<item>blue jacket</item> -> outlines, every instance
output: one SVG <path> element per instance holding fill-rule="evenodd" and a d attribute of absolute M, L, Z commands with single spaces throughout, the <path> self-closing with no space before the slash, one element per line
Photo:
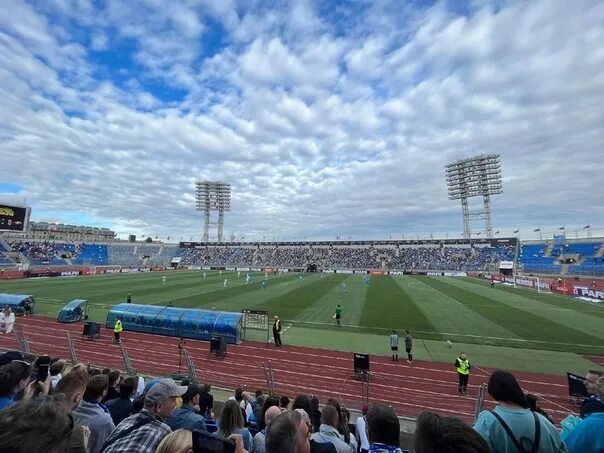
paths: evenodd
<path fill-rule="evenodd" d="M 563 434 L 563 439 L 566 443 L 570 453 L 604 453 L 604 411 L 597 413 L 593 413 L 587 417 L 571 432 Z"/>
<path fill-rule="evenodd" d="M 100 403 L 93 401 L 88 401 L 82 400 L 77 407 L 73 410 L 72 414 L 77 424 L 81 426 L 88 426 L 90 430 L 90 436 L 88 444 L 89 453 L 99 453 L 106 440 L 113 431 L 115 427 L 109 412 L 105 406 Z"/>
<path fill-rule="evenodd" d="M 14 397 L 15 399 L 15 395 L 14 393 L 4 397 L 0 397 L 0 410 L 2 410 L 11 406 L 15 404 Z"/>
<path fill-rule="evenodd" d="M 132 401 L 128 398 L 122 398 L 121 396 L 118 398 L 107 401 L 106 406 L 110 414 L 115 425 L 116 426 L 123 420 L 127 418 L 131 415 L 132 405 Z"/>
<path fill-rule="evenodd" d="M 182 428 L 190 431 L 197 430 L 206 432 L 207 430 L 203 416 L 197 414 L 191 404 L 184 404 L 179 408 L 174 410 L 171 416 L 165 420 L 166 424 L 174 431 Z"/>

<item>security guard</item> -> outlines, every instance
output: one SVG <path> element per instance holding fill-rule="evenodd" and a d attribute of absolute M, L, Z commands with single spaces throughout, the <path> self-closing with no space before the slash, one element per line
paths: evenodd
<path fill-rule="evenodd" d="M 127 295 L 127 303 L 131 303 L 132 301 L 132 295 L 130 291 Z"/>
<path fill-rule="evenodd" d="M 281 347 L 282 345 L 280 334 L 281 330 L 281 322 L 278 316 L 274 316 L 273 331 L 274 340 L 276 347 Z"/>
<path fill-rule="evenodd" d="M 458 389 L 460 395 L 467 396 L 467 388 L 469 376 L 470 371 L 471 367 L 469 360 L 467 358 L 466 354 L 462 352 L 455 362 L 455 366 L 457 371 L 459 380 Z"/>
<path fill-rule="evenodd" d="M 114 329 L 114 342 L 118 344 L 121 340 L 120 339 L 120 334 L 123 330 L 123 328 L 122 321 L 118 317 L 115 322 Z"/>

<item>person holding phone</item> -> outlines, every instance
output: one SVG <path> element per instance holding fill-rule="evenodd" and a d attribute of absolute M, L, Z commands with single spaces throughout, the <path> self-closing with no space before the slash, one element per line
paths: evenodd
<path fill-rule="evenodd" d="M 14 360 L 0 368 L 0 410 L 7 408 L 15 404 L 15 398 L 18 392 L 23 391 L 23 399 L 30 399 L 36 391 L 43 394 L 48 394 L 50 385 L 50 378 L 48 374 L 46 380 L 41 382 L 36 379 L 37 373 L 32 377 L 32 367 L 28 362 L 21 360 Z"/>

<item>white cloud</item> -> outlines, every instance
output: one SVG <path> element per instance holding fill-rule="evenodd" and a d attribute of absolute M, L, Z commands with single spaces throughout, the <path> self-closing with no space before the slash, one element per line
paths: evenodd
<path fill-rule="evenodd" d="M 14 0 L 0 5 L 15 20 L 0 22 L 0 159 L 7 182 L 20 184 L 35 207 L 53 218 L 72 209 L 126 233 L 170 234 L 173 238 L 200 232 L 201 217 L 193 210 L 193 183 L 198 178 L 223 179 L 233 183 L 233 210 L 227 217 L 225 229 L 239 233 L 288 237 L 383 236 L 411 231 L 462 231 L 458 204 L 447 200 L 443 166 L 449 160 L 487 151 L 502 154 L 505 195 L 492 198 L 496 228 L 513 230 L 517 225 L 604 224 L 604 196 L 597 182 L 601 179 L 604 126 L 604 33 L 604 6 L 595 0 L 581 3 L 517 2 L 496 9 L 490 4 L 476 3 L 466 16 L 455 15 L 442 2 L 424 11 L 399 2 L 377 1 L 361 11 L 349 5 L 324 18 L 313 3 L 295 2 L 281 10 L 266 2 L 159 2 L 108 2 L 106 11 L 95 10 L 92 3 L 56 0 L 42 10 Z M 133 60 L 137 66 L 120 73 L 100 69 L 87 52 L 106 50 L 125 42 L 134 43 Z M 212 58 L 204 59 L 203 49 L 212 34 L 208 16 L 223 26 L 222 46 Z M 166 102 L 155 86 L 184 88 L 186 98 Z"/>

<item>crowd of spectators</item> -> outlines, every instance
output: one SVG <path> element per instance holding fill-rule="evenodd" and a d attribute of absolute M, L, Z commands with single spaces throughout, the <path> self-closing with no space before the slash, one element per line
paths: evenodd
<path fill-rule="evenodd" d="M 514 248 L 509 246 L 493 247 L 475 246 L 442 246 L 436 244 L 428 246 L 376 247 L 369 245 L 351 245 L 311 246 L 307 245 L 293 246 L 263 246 L 258 248 L 247 246 L 212 246 L 196 249 L 181 249 L 180 254 L 183 265 L 237 266 L 304 267 L 313 264 L 320 268 L 368 269 L 381 267 L 383 262 L 389 269 L 398 269 L 472 271 L 490 270 L 501 261 L 512 261 L 514 257 Z"/>
<path fill-rule="evenodd" d="M 41 358 L 13 351 L 0 355 L 0 453 L 74 452 L 83 453 L 151 452 L 168 453 L 186 453 L 199 451 L 194 442 L 219 453 L 224 450 L 213 444 L 224 442 L 231 444 L 237 453 L 360 453 L 405 453 L 400 447 L 400 422 L 392 407 L 380 403 L 363 407 L 362 415 L 352 424 L 349 410 L 337 400 L 329 398 L 321 408 L 317 397 L 301 394 L 294 397 L 265 395 L 261 390 L 251 393 L 239 387 L 216 416 L 210 387 L 158 377 L 145 384 L 142 377 L 121 375 L 117 370 L 93 368 L 79 364 L 68 370 L 64 360 L 50 359 L 50 368 L 45 380 L 39 382 Z M 454 417 L 445 417 L 429 411 L 422 413 L 418 418 L 412 451 L 419 453 L 453 452 L 485 453 L 494 452 L 515 453 L 519 451 L 589 453 L 604 452 L 604 373 L 589 370 L 585 378 L 586 390 L 591 396 L 583 402 L 579 418 L 559 430 L 548 415 L 539 406 L 537 396 L 525 395 L 514 375 L 498 369 L 488 379 L 488 393 L 496 403 L 494 410 L 486 410 L 480 413 L 473 427 Z"/>
<path fill-rule="evenodd" d="M 501 260 L 510 261 L 514 259 L 514 248 L 509 246 L 493 247 L 462 245 L 456 246 L 435 244 L 397 246 L 351 245 L 340 245 L 336 243 L 328 245 L 232 245 L 206 246 L 198 248 L 180 248 L 174 245 L 112 243 L 105 246 L 107 257 L 103 258 L 101 253 L 87 253 L 86 258 L 90 263 L 134 266 L 146 264 L 151 265 L 168 266 L 174 257 L 181 257 L 180 265 L 222 266 L 233 267 L 307 267 L 314 264 L 320 269 L 363 269 L 380 268 L 384 265 L 390 269 L 473 271 L 489 270 Z M 12 241 L 8 244 L 16 251 L 23 253 L 35 264 L 66 265 L 70 259 L 75 265 L 83 251 L 89 252 L 90 245 L 47 242 Z"/>
<path fill-rule="evenodd" d="M 63 265 L 67 263 L 64 259 L 70 259 L 77 256 L 80 250 L 80 245 L 69 243 L 59 243 L 44 241 L 45 242 L 11 241 L 7 241 L 13 252 L 20 252 L 31 260 L 33 264 Z"/>

